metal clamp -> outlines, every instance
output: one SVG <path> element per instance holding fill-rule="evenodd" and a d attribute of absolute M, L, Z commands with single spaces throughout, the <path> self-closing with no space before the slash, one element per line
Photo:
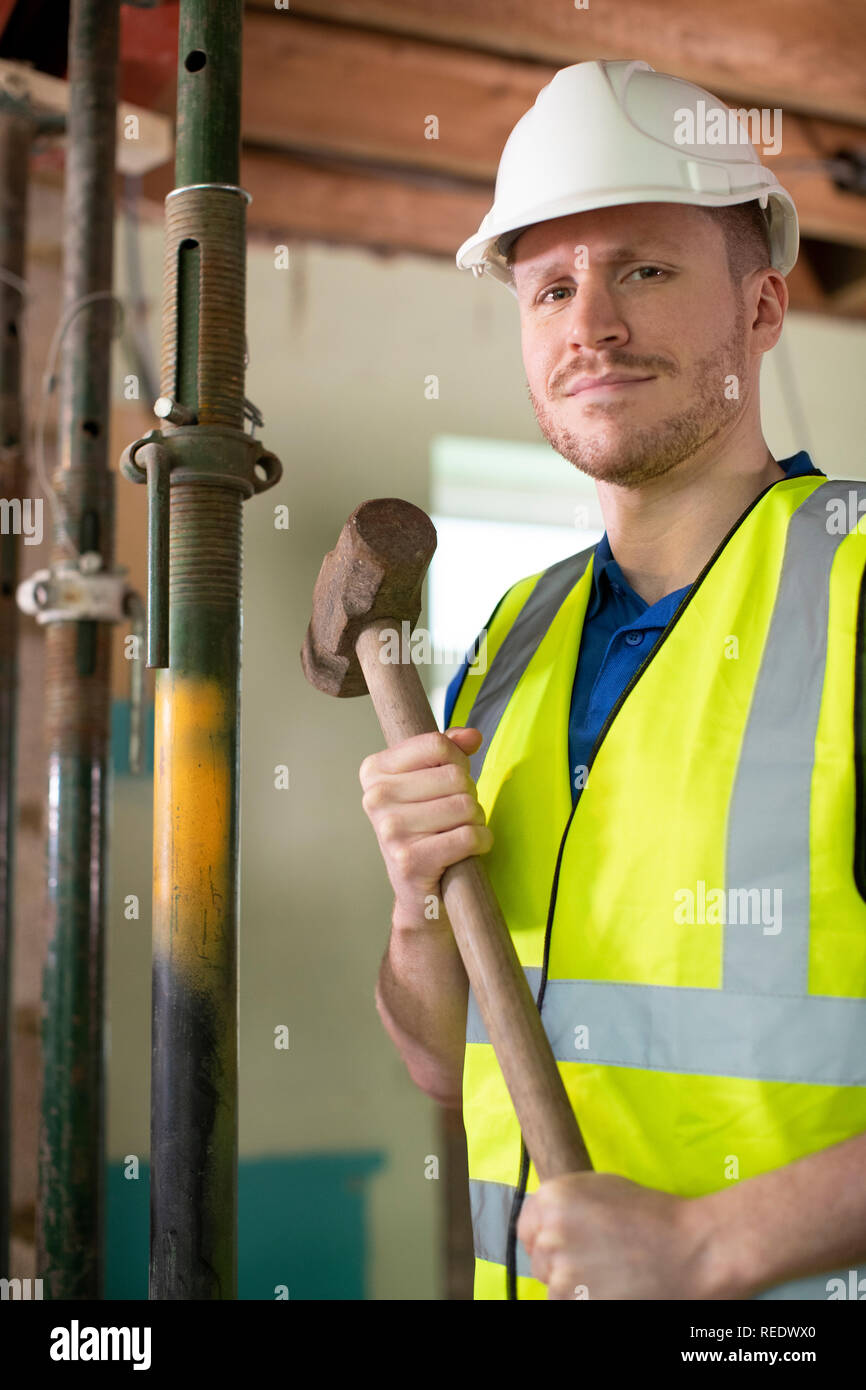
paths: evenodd
<path fill-rule="evenodd" d="M 147 578 L 147 667 L 166 668 L 169 663 L 168 646 L 169 624 L 169 567 L 170 473 L 172 462 L 170 452 L 161 445 L 162 433 L 155 429 L 127 448 L 122 455 L 120 467 L 124 477 L 135 482 L 147 482 L 148 573 Z M 142 457 L 143 465 L 136 460 L 137 453 Z"/>
<path fill-rule="evenodd" d="M 97 621 L 115 623 L 133 619 L 132 632 L 138 644 L 143 640 L 144 610 L 141 598 L 126 582 L 127 569 L 102 570 L 102 556 L 95 552 L 84 552 L 77 563 L 66 562 L 36 572 L 16 587 L 16 602 L 20 611 L 36 618 L 37 623 Z M 134 775 L 141 771 L 141 728 L 144 687 L 144 666 L 137 655 L 130 672 L 130 722 L 129 767 Z"/>
<path fill-rule="evenodd" d="M 20 611 L 35 617 L 38 624 L 62 621 L 89 621 L 120 622 L 124 616 L 124 603 L 128 587 L 125 579 L 126 569 L 102 571 L 102 557 L 96 552 L 87 552 L 80 556 L 77 566 L 72 562 L 61 563 L 50 569 L 39 570 L 17 586 L 16 599 Z"/>
<path fill-rule="evenodd" d="M 147 484 L 148 545 L 147 617 L 147 667 L 163 669 L 169 667 L 169 598 L 170 490 L 172 483 L 190 483 L 239 488 L 246 498 L 275 486 L 282 476 L 282 464 L 277 457 L 246 432 L 224 426 L 189 424 L 152 430 L 124 450 L 120 462 L 120 471 L 129 481 Z M 166 396 L 157 402 L 163 419 L 182 419 L 192 412 Z"/>

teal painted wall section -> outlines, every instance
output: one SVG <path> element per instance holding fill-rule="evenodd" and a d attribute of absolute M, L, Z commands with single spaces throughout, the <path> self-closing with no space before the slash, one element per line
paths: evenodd
<path fill-rule="evenodd" d="M 276 1286 L 287 1285 L 289 1300 L 365 1300 L 370 1253 L 368 1247 L 367 1189 L 370 1177 L 385 1166 L 385 1153 L 368 1151 L 240 1160 L 238 1178 L 238 1295 L 241 1300 L 274 1300 Z M 125 1178 L 123 1163 L 110 1163 L 107 1176 L 106 1299 L 147 1300 L 149 1247 L 149 1164 L 141 1163 L 138 1179 Z"/>
<path fill-rule="evenodd" d="M 112 771 L 115 776 L 130 776 L 129 757 L 130 704 L 128 699 L 114 699 L 112 703 L 111 716 L 111 761 Z M 141 776 L 153 776 L 153 759 L 155 706 L 152 700 L 144 703 L 142 711 L 142 763 Z"/>

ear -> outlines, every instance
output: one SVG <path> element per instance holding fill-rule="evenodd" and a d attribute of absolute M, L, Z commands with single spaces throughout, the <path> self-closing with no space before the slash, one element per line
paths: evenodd
<path fill-rule="evenodd" d="M 749 326 L 753 349 L 758 353 L 763 353 L 774 347 L 780 337 L 789 301 L 789 292 L 785 277 L 774 268 L 754 272 L 744 281 L 743 288 L 747 312 L 751 317 Z"/>

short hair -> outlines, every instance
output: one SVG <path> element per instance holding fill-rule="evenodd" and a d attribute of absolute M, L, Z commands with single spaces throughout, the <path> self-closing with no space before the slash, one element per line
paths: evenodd
<path fill-rule="evenodd" d="M 753 199 L 743 203 L 719 207 L 709 207 L 699 206 L 699 210 L 720 225 L 724 236 L 729 273 L 734 283 L 739 286 L 745 276 L 755 270 L 769 268 L 772 260 L 767 213 L 761 208 L 758 200 Z"/>
<path fill-rule="evenodd" d="M 720 226 L 724 236 L 729 274 L 735 285 L 739 286 L 745 276 L 754 270 L 770 267 L 772 259 L 767 215 L 756 198 L 743 203 L 718 207 L 710 207 L 694 204 L 697 210 L 711 218 Z M 509 271 L 514 271 L 514 248 L 520 233 L 511 236 L 506 256 L 506 265 Z"/>

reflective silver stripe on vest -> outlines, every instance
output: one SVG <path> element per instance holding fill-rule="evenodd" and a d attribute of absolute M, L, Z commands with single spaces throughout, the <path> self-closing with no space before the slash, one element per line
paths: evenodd
<path fill-rule="evenodd" d="M 516 1189 L 506 1184 L 470 1179 L 470 1199 L 475 1240 L 475 1253 L 478 1258 L 505 1266 L 508 1224 Z M 829 1296 L 828 1282 L 833 1279 L 840 1280 L 847 1297 L 858 1297 L 859 1281 L 866 1278 L 866 1266 L 852 1269 L 846 1268 L 787 1282 L 753 1296 L 754 1301 L 791 1300 L 826 1301 Z M 529 1257 L 521 1241 L 516 1242 L 516 1270 L 518 1277 L 532 1277 Z M 589 1288 L 590 1299 L 593 1291 Z"/>
<path fill-rule="evenodd" d="M 866 999 L 823 996 L 787 997 L 734 994 L 726 990 L 613 983 L 602 981 L 547 979 L 542 1010 L 543 1021 L 556 1061 L 639 1068 L 681 1074 L 737 1077 L 742 1079 L 842 1086 L 866 1086 Z M 466 1043 L 485 1043 L 489 1041 L 471 988 L 467 1017 Z M 535 966 L 524 970 L 536 998 L 542 971 Z"/>
<path fill-rule="evenodd" d="M 507 704 L 539 644 L 565 599 L 584 573 L 594 550 L 594 546 L 552 565 L 541 575 L 510 629 L 492 662 L 466 720 L 466 727 L 479 727 L 484 737 L 478 750 L 470 759 L 471 775 L 477 783 L 490 743 Z"/>
<path fill-rule="evenodd" d="M 475 1253 L 478 1258 L 502 1265 L 506 1265 L 506 1250 L 509 1221 L 516 1188 L 502 1183 L 470 1179 L 469 1188 Z M 518 1276 L 531 1276 L 530 1260 L 522 1242 L 516 1241 L 516 1268 Z"/>
<path fill-rule="evenodd" d="M 729 809 L 726 876 L 729 902 L 732 889 L 739 894 L 739 921 L 724 926 L 723 989 L 745 994 L 804 995 L 808 991 L 811 785 L 827 653 L 830 570 L 843 535 L 827 532 L 828 502 L 841 501 L 848 516 L 848 493 L 866 500 L 866 487 L 848 482 L 822 484 L 804 501 L 790 519 L 779 586 L 744 736 Z M 765 923 L 771 915 L 782 925 L 769 933 L 753 922 L 759 914 Z"/>

